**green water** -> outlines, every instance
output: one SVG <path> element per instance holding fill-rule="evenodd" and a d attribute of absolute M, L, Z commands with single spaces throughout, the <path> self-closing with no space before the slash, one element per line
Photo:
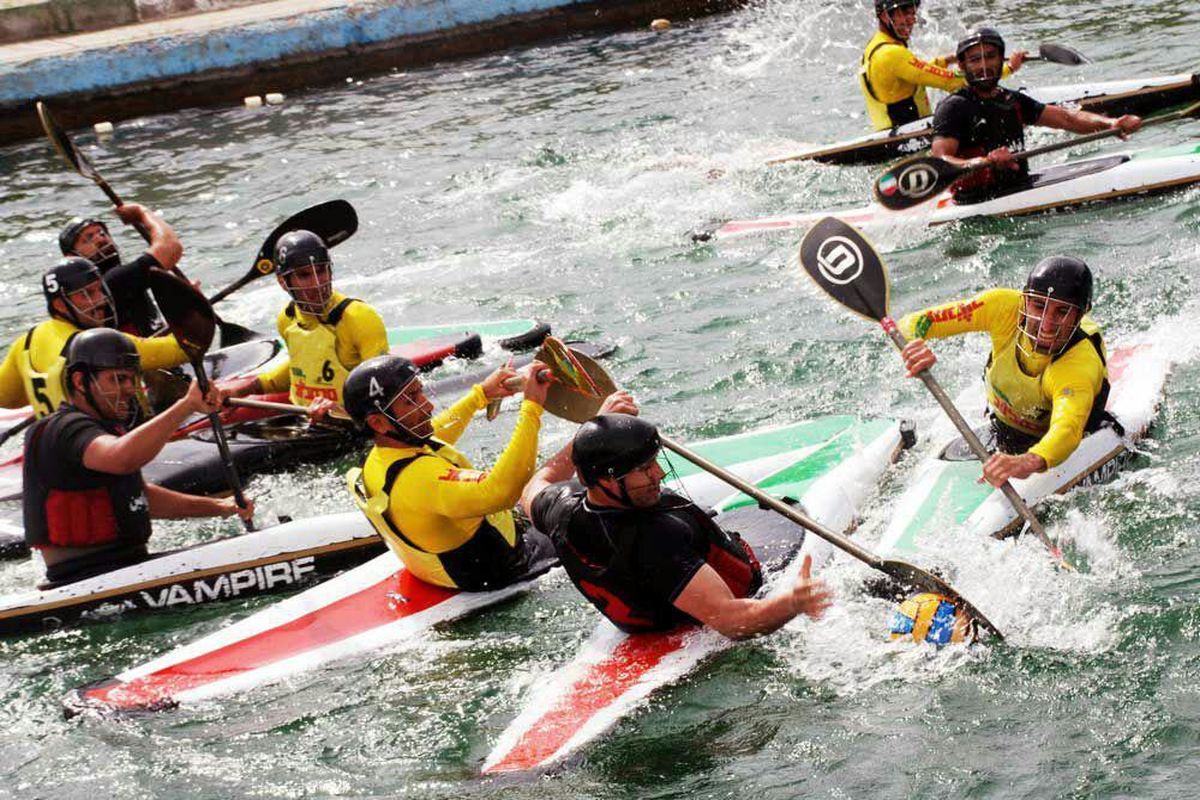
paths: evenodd
<path fill-rule="evenodd" d="M 253 609 L 234 605 L 0 642 L 0 797 L 385 797 L 1185 797 L 1200 776 L 1194 757 L 1200 737 L 1200 559 L 1195 552 L 1200 501 L 1200 370 L 1191 341 L 1196 265 L 1200 255 L 1200 194 L 1194 190 L 1070 214 L 879 233 L 899 311 L 999 284 L 1016 285 L 1036 259 L 1063 251 L 1089 259 L 1098 275 L 1096 314 L 1110 336 L 1157 329 L 1179 355 L 1153 435 L 1124 477 L 1057 502 L 1045 512 L 1052 536 L 1067 538 L 1089 572 L 1057 575 L 1031 541 L 1012 546 L 944 538 L 957 586 L 1009 634 L 1006 646 L 935 653 L 885 642 L 886 606 L 855 591 L 864 571 L 839 559 L 823 571 L 838 591 L 838 605 L 823 622 L 795 624 L 767 641 L 733 648 L 630 718 L 554 778 L 508 786 L 478 779 L 478 767 L 533 685 L 570 658 L 594 625 L 595 614 L 558 575 L 527 597 L 427 636 L 417 644 L 217 702 L 129 720 L 62 719 L 58 697 L 242 617 Z M 572 40 L 292 95 L 282 108 L 193 111 L 130 122 L 104 143 L 85 136 L 90 157 L 120 193 L 160 208 L 185 239 L 188 272 L 215 288 L 242 276 L 266 231 L 297 208 L 341 195 L 357 206 L 362 226 L 334 255 L 338 288 L 375 304 L 391 326 L 511 318 L 548 319 L 561 334 L 616 340 L 622 347 L 610 366 L 673 437 L 696 440 L 834 413 L 913 418 L 920 429 L 935 417 L 921 387 L 903 381 L 894 353 L 873 328 L 836 310 L 797 274 L 794 238 L 762 238 L 697 248 L 686 233 L 711 220 L 852 205 L 865 198 L 873 170 L 798 164 L 766 169 L 766 158 L 865 130 L 854 74 L 871 22 L 862 7 L 780 0 L 684 25 L 661 37 L 642 32 Z M 1033 84 L 1194 70 L 1199 27 L 1194 3 L 1121 0 L 1093 8 L 1064 3 L 927 3 L 918 48 L 944 52 L 964 25 L 992 19 L 1016 42 L 1063 41 L 1095 60 L 1079 69 L 1031 65 L 1018 76 Z M 36 276 L 55 256 L 56 232 L 69 215 L 106 212 L 100 192 L 63 168 L 44 141 L 1 149 L 0 332 L 13 339 L 43 313 Z M 350 507 L 338 474 L 313 469 L 251 483 L 265 513 L 311 514 Z M 285 298 L 266 281 L 233 295 L 221 314 L 248 325 L 269 326 Z M 982 341 L 942 344 L 938 373 L 953 392 L 978 379 L 986 351 Z M 872 544 L 917 457 L 889 472 L 857 535 Z M 483 464 L 498 455 L 515 418 L 511 407 L 494 423 L 477 422 L 466 449 Z M 155 537 L 167 547 L 233 530 L 232 526 L 166 524 Z M 1200 122 L 1147 130 L 1143 146 L 1170 146 L 1200 137 Z M 26 564 L 0 564 L 0 590 L 12 591 L 30 581 Z M 570 433 L 557 421 L 546 428 L 546 452 Z M 1106 142 L 1076 153 L 1114 152 L 1133 145 Z"/>

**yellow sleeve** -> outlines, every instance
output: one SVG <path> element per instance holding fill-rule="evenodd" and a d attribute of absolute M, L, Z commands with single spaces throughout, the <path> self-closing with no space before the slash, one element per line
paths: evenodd
<path fill-rule="evenodd" d="M 277 365 L 256 375 L 264 393 L 273 393 L 289 391 L 290 386 L 290 355 L 286 354 Z M 276 325 L 278 338 L 283 340 L 283 333 L 290 321 L 286 314 L 286 308 L 277 315 Z"/>
<path fill-rule="evenodd" d="M 1014 314 L 1019 312 L 1020 292 L 1009 289 L 989 289 L 968 300 L 954 301 L 905 315 L 897 324 L 907 338 L 938 339 L 970 332 L 1005 332 L 1015 319 Z"/>
<path fill-rule="evenodd" d="M 905 47 L 892 46 L 881 48 L 872 59 L 871 71 L 879 70 L 885 75 L 906 83 L 938 89 L 947 92 L 953 92 L 966 85 L 963 77 L 947 69 L 944 62 L 939 66 L 936 59 L 933 63 L 922 60 Z"/>
<path fill-rule="evenodd" d="M 529 401 L 523 401 L 512 438 L 491 470 L 483 471 L 457 468 L 441 459 L 419 457 L 406 468 L 392 490 L 392 502 L 398 506 L 404 503 L 405 492 L 416 486 L 421 487 L 423 510 L 453 519 L 473 518 L 511 509 L 519 499 L 525 485 L 532 476 L 536 465 L 538 436 L 543 407 Z"/>
<path fill-rule="evenodd" d="M 22 377 L 18 364 L 19 353 L 23 348 L 22 343 L 26 334 L 21 334 L 11 345 L 3 361 L 0 365 L 0 407 L 7 408 L 21 408 L 28 404 Z"/>
<path fill-rule="evenodd" d="M 1052 399 L 1052 408 L 1049 431 L 1028 451 L 1042 457 L 1050 469 L 1066 459 L 1079 445 L 1096 396 L 1100 390 L 1105 376 L 1105 368 L 1092 346 L 1075 348 L 1047 368 L 1043 382 Z"/>
<path fill-rule="evenodd" d="M 436 415 L 432 421 L 435 437 L 450 444 L 456 443 L 463 434 L 476 413 L 487 406 L 488 401 L 481 385 L 475 384 L 467 394 L 453 405 Z"/>
<path fill-rule="evenodd" d="M 134 336 L 129 337 L 134 343 L 140 357 L 142 370 L 168 368 L 180 365 L 187 362 L 187 358 L 173 334 L 168 336 L 143 338 Z"/>
<path fill-rule="evenodd" d="M 338 327 L 338 358 L 346 367 L 351 368 L 370 358 L 390 352 L 385 325 L 379 313 L 367 303 L 360 301 L 348 305 Z"/>

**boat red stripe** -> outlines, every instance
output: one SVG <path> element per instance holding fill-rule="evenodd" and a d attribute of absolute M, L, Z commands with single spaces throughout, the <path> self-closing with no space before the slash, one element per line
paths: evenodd
<path fill-rule="evenodd" d="M 543 766 L 593 717 L 610 706 L 667 656 L 680 648 L 692 628 L 685 628 L 663 634 L 638 634 L 629 636 L 616 647 L 611 656 L 589 667 L 587 671 L 521 738 L 503 759 L 489 768 L 488 773 L 516 772 Z"/>
<path fill-rule="evenodd" d="M 401 569 L 383 580 L 327 606 L 300 617 L 285 625 L 268 630 L 209 653 L 164 668 L 152 674 L 126 682 L 108 682 L 80 692 L 85 705 L 114 710 L 131 710 L 155 708 L 170 704 L 178 693 L 242 674 L 301 654 L 424 611 L 456 595 L 455 591 L 427 584 L 414 577 L 406 570 Z"/>

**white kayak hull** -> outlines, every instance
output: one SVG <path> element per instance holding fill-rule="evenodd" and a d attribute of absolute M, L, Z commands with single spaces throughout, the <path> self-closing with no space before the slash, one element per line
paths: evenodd
<path fill-rule="evenodd" d="M 233 625 L 111 679 L 70 693 L 63 702 L 69 710 L 123 711 L 170 707 L 245 690 L 316 668 L 325 663 L 409 641 L 431 626 L 495 605 L 530 589 L 537 577 L 494 592 L 462 593 L 419 582 L 389 553 L 321 585 L 269 607 Z M 837 417 L 703 442 L 696 449 L 750 480 L 767 483 L 787 470 L 808 465 L 804 486 L 832 470 L 843 453 L 850 455 L 855 432 L 865 426 L 879 439 L 888 431 L 884 445 L 894 447 L 899 438 L 894 422 L 857 423 L 851 417 Z M 730 500 L 730 490 L 689 465 L 672 462 L 682 487 L 699 503 L 711 505 Z M 841 500 L 841 493 L 858 488 L 842 488 L 835 480 L 812 501 L 829 506 L 823 513 L 843 528 L 849 521 L 850 505 Z"/>
<path fill-rule="evenodd" d="M 300 588 L 328 575 L 359 564 L 384 550 L 384 545 L 368 522 L 357 511 L 303 519 L 157 556 L 147 561 L 62 586 L 0 597 L 0 635 L 54 630 L 81 619 L 107 619 L 132 611 L 161 611 Z"/>
<path fill-rule="evenodd" d="M 1072 161 L 1037 174 L 1051 179 L 1044 184 L 980 203 L 958 204 L 948 191 L 920 205 L 907 209 L 894 211 L 876 203 L 858 208 L 726 222 L 714 230 L 693 234 L 697 241 L 722 240 L 762 234 L 806 230 L 823 218 L 831 216 L 860 227 L 920 225 L 933 226 L 976 217 L 1014 217 L 1171 190 L 1200 182 L 1200 145 L 1179 146 Z M 1078 176 L 1059 180 L 1055 178 L 1072 172 Z"/>

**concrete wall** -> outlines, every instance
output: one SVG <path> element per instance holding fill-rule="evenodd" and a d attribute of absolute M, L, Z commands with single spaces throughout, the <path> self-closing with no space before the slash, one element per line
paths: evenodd
<path fill-rule="evenodd" d="M 653 17 L 707 14 L 741 5 L 744 0 L 391 0 L 376 0 L 192 35 L 182 34 L 51 55 L 16 63 L 0 63 L 0 141 L 38 134 L 35 118 L 31 111 L 35 98 L 47 99 L 67 126 L 194 105 L 239 101 L 245 95 L 310 86 L 359 74 L 491 51 L 576 31 L 648 24 Z"/>

